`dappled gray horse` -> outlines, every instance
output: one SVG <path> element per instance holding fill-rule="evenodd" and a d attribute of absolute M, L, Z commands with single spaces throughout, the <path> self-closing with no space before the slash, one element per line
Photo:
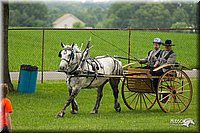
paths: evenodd
<path fill-rule="evenodd" d="M 118 89 L 118 85 L 120 81 L 120 78 L 109 78 L 104 76 L 107 75 L 121 75 L 122 73 L 122 66 L 121 62 L 114 58 L 109 56 L 98 56 L 94 58 L 90 58 L 88 57 L 89 53 L 89 45 L 90 41 L 88 41 L 88 43 L 84 51 L 82 53 L 81 51 L 78 47 L 78 46 L 73 43 L 72 45 L 64 45 L 62 42 L 61 45 L 63 49 L 59 52 L 59 56 L 61 59 L 60 66 L 60 70 L 66 72 L 67 76 L 66 82 L 68 87 L 69 93 L 69 97 L 64 105 L 63 109 L 57 114 L 57 117 L 63 117 L 66 109 L 70 104 L 71 102 L 72 108 L 71 113 L 76 114 L 78 111 L 78 107 L 76 103 L 75 98 L 82 87 L 83 88 L 97 88 L 97 96 L 96 103 L 92 111 L 91 110 L 91 114 L 98 113 L 98 109 L 100 105 L 100 102 L 103 96 L 102 91 L 103 88 L 106 83 L 109 82 L 112 88 L 114 97 L 114 107 L 117 112 L 121 112 L 121 108 L 120 105 L 118 101 L 118 95 L 119 91 Z"/>

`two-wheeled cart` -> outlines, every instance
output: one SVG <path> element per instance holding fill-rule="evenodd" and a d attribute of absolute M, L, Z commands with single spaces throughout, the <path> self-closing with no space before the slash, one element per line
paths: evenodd
<path fill-rule="evenodd" d="M 169 70 L 165 72 L 164 72 L 162 76 L 152 76 L 149 69 L 139 68 L 130 68 L 130 67 L 123 72 L 122 90 L 122 97 L 125 104 L 129 109 L 134 110 L 146 110 L 151 109 L 156 102 L 157 101 L 161 109 L 165 112 L 183 112 L 187 109 L 190 104 L 192 97 L 192 85 L 190 79 L 187 74 L 182 70 L 186 68 L 186 67 L 180 64 L 169 64 L 158 67 L 152 71 L 157 71 L 166 67 L 171 67 L 173 68 Z M 126 65 L 126 67 L 128 66 L 130 65 Z"/>

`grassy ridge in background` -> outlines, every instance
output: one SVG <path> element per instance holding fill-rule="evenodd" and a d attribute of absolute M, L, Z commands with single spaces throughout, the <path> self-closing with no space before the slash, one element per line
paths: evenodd
<path fill-rule="evenodd" d="M 119 30 L 117 31 L 110 31 L 106 30 L 102 31 L 76 30 L 46 30 L 45 33 L 45 56 L 44 54 L 45 71 L 54 71 L 58 69 L 59 62 L 58 53 L 61 49 L 60 42 L 71 44 L 73 42 L 77 43 L 80 47 L 80 43 L 84 43 L 84 47 L 86 44 L 88 39 L 91 37 L 92 40 L 90 44 L 94 46 L 91 50 L 89 54 L 93 57 L 99 55 L 108 55 L 115 56 L 113 55 L 124 56 L 128 55 L 110 44 L 100 39 L 92 34 L 93 33 L 118 47 L 119 47 L 125 51 L 128 51 L 128 31 Z M 163 41 L 167 39 L 171 39 L 175 45 L 173 48 L 177 55 L 177 62 L 193 68 L 197 68 L 197 48 L 198 50 L 197 41 L 197 34 L 182 33 L 166 32 L 161 32 L 153 31 L 155 32 L 145 31 L 131 31 L 131 55 L 140 58 L 146 57 L 148 51 L 152 48 L 152 40 L 156 37 L 160 37 Z M 18 30 L 9 30 L 9 61 L 10 71 L 19 71 L 20 64 L 29 64 L 38 66 L 41 71 L 42 49 L 42 31 L 34 30 L 26 30 L 22 31 Z M 127 61 L 123 60 L 123 64 L 127 64 Z"/>
<path fill-rule="evenodd" d="M 193 89 L 193 98 L 191 104 L 185 112 L 176 114 L 177 113 L 165 113 L 164 114 L 156 102 L 151 110 L 145 111 L 137 111 L 128 109 L 123 102 L 121 97 L 121 93 L 119 93 L 119 101 L 121 105 L 122 109 L 121 113 L 117 113 L 114 109 L 114 98 L 109 84 L 106 84 L 103 91 L 103 96 L 100 108 L 98 114 L 89 114 L 95 103 L 96 99 L 96 89 L 82 89 L 77 97 L 77 102 L 79 106 L 79 111 L 77 115 L 70 114 L 71 106 L 67 109 L 65 117 L 60 119 L 56 119 L 55 116 L 60 110 L 63 106 L 68 96 L 68 92 L 64 81 L 47 81 L 43 84 L 38 82 L 37 85 L 36 93 L 32 94 L 25 94 L 14 92 L 10 93 L 9 96 L 13 105 L 12 122 L 13 132 L 22 130 L 25 131 L 29 130 L 34 131 L 40 130 L 40 131 L 61 131 L 63 130 L 72 131 L 114 131 L 174 131 L 183 132 L 190 131 L 190 132 L 198 130 L 198 119 L 197 110 L 198 104 L 197 100 L 198 96 L 198 79 L 192 79 Z M 181 125 L 171 125 L 170 123 L 171 119 L 182 120 L 188 118 L 192 118 L 196 124 L 189 127 L 185 127 Z M 17 81 L 13 82 L 15 87 L 17 86 Z"/>

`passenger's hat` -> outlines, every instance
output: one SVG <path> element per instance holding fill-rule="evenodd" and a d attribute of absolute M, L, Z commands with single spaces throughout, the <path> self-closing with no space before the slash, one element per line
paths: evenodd
<path fill-rule="evenodd" d="M 160 38 L 154 38 L 153 43 L 163 44 L 162 43 L 162 42 Z"/>
<path fill-rule="evenodd" d="M 164 45 L 163 43 L 164 46 L 176 46 L 174 45 L 173 45 L 171 40 L 166 40 Z"/>

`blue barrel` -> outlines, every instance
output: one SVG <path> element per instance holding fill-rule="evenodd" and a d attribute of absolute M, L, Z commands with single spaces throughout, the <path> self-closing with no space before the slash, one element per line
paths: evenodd
<path fill-rule="evenodd" d="M 36 66 L 26 65 L 24 64 L 20 66 L 20 72 L 19 76 L 18 85 L 17 91 L 19 92 L 30 93 L 34 93 L 36 88 L 37 75 L 38 71 L 38 67 Z"/>

